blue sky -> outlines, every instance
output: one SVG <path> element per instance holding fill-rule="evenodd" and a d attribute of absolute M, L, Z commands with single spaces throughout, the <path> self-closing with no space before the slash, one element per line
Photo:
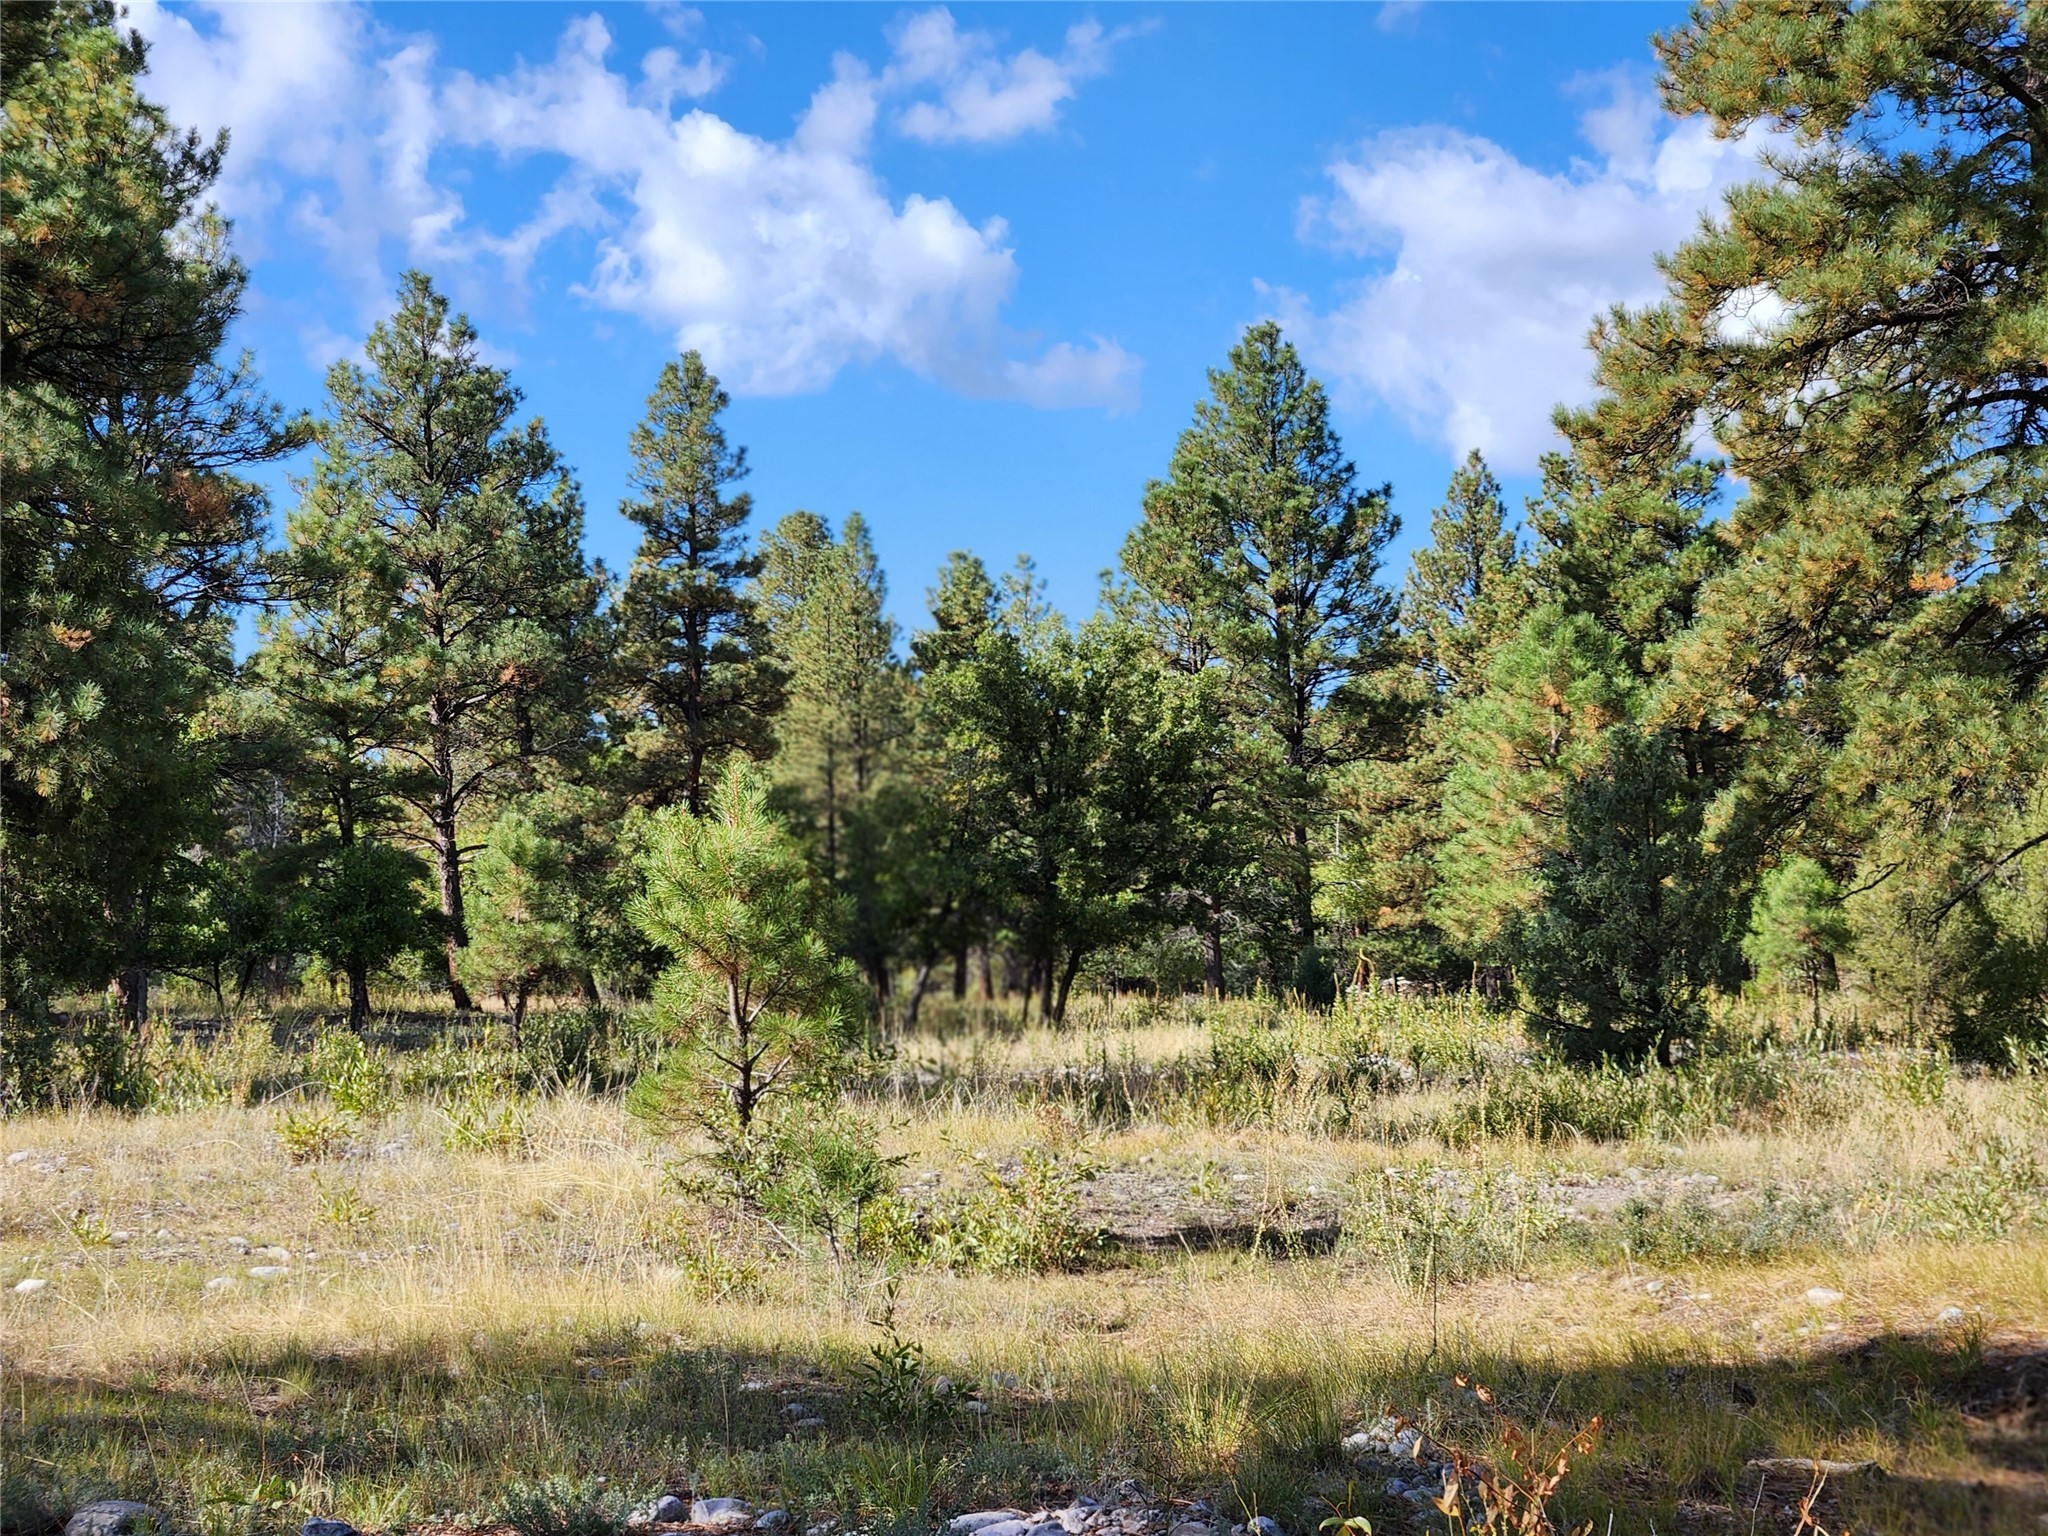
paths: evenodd
<path fill-rule="evenodd" d="M 1683 19 L 1679 5 L 1076 6 L 170 5 L 135 2 L 130 16 L 154 44 L 149 89 L 182 122 L 233 134 L 220 200 L 253 279 L 240 339 L 286 405 L 318 406 L 324 366 L 357 346 L 408 265 L 428 269 L 474 320 L 584 483 L 590 551 L 617 571 L 631 558 L 633 529 L 618 516 L 628 433 L 664 360 L 695 344 L 734 393 L 729 431 L 750 450 L 757 515 L 865 513 L 907 624 L 945 552 L 970 547 L 998 567 L 1029 551 L 1064 609 L 1083 613 L 1214 367 L 1247 322 L 1278 315 L 1334 396 L 1337 422 L 1364 481 L 1390 481 L 1405 528 L 1393 578 L 1465 448 L 1483 447 L 1516 494 L 1530 489 L 1553 403 L 1586 394 L 1585 327 L 1606 305 L 1655 295 L 1654 253 L 1680 240 L 1725 187 L 1754 173 L 1754 145 L 1724 142 L 1657 109 L 1649 37 Z"/>

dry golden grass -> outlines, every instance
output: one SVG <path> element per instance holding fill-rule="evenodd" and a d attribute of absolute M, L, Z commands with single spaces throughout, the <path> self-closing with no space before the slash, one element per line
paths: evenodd
<path fill-rule="evenodd" d="M 1345 1425 L 1393 1408 L 1487 1451 L 1487 1423 L 1460 1407 L 1449 1381 L 1460 1370 L 1492 1382 L 1515 1413 L 1608 1425 L 1600 1445 L 1559 1496 L 1559 1514 L 1614 1520 L 1613 1530 L 1743 1529 L 1744 1464 L 1758 1455 L 1876 1459 L 1892 1475 L 1877 1489 L 1842 1491 L 1844 1515 L 1866 1530 L 2035 1530 L 2048 1479 L 2022 1393 L 1998 1395 L 2048 1349 L 2048 1229 L 2027 1220 L 1998 1238 L 1913 1234 L 1889 1209 L 1989 1137 L 2048 1161 L 2048 1112 L 2039 1082 L 1956 1077 L 1926 1104 L 1892 1090 L 1882 1061 L 1857 1066 L 1828 1117 L 1605 1143 L 1505 1135 L 1454 1148 L 1429 1135 L 1332 1134 L 1276 1116 L 1087 1119 L 1002 1095 L 1006 1076 L 1094 1060 L 1165 1063 L 1201 1054 L 1206 1036 L 1184 1019 L 1066 1034 L 927 1038 L 905 1049 L 959 1089 L 867 1098 L 906 1179 L 1054 1142 L 1107 1168 L 1230 1169 L 1256 1190 L 1358 1190 L 1392 1167 L 1535 1175 L 1622 1194 L 1688 1174 L 1817 1191 L 1849 1212 L 1840 1246 L 1649 1264 L 1596 1242 L 1559 1241 L 1529 1265 L 1424 1285 L 1356 1247 L 1304 1258 L 1224 1251 L 1094 1264 L 1070 1275 L 851 1269 L 800 1243 L 720 1300 L 662 1239 L 676 1209 L 660 1148 L 610 1098 L 566 1091 L 534 1102 L 523 1155 L 445 1151 L 440 1112 L 417 1099 L 356 1135 L 359 1156 L 292 1166 L 279 1145 L 277 1105 L 123 1116 L 89 1112 L 0 1122 L 0 1310 L 10 1499 L 29 1511 L 100 1492 L 157 1497 L 211 1532 L 276 1530 L 299 1511 L 330 1508 L 385 1528 L 448 1510 L 489 1513 L 507 1482 L 552 1471 L 761 1495 L 873 1521 L 1133 1473 L 1185 1495 L 1219 1489 L 1306 1532 L 1305 1496 L 1356 1497 L 1384 1532 L 1410 1515 L 1336 1453 Z M 936 1374 L 981 1384 L 990 1413 L 911 1425 L 878 1418 L 860 1374 L 883 1317 Z M 1388 1096 L 1404 1127 L 1425 1126 L 1455 1095 L 1438 1086 Z M 790 1435 L 783 1388 L 814 1401 L 825 1431 Z"/>

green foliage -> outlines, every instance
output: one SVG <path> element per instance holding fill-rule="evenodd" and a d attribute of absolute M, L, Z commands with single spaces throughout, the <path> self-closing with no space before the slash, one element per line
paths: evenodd
<path fill-rule="evenodd" d="M 1081 1220 L 1079 1185 L 1094 1174 L 1093 1165 L 1084 1157 L 1067 1157 L 1041 1149 L 1026 1149 L 1010 1173 L 982 1159 L 976 1162 L 984 1187 L 963 1203 L 931 1213 L 923 1253 L 932 1262 L 956 1268 L 996 1271 L 1054 1272 L 1079 1268 L 1100 1243 L 1100 1233 Z"/>
<path fill-rule="evenodd" d="M 457 958 L 468 937 L 462 823 L 480 803 L 531 781 L 542 765 L 571 755 L 590 735 L 587 679 L 596 589 L 583 563 L 581 495 L 537 420 L 514 423 L 522 399 L 504 372 L 481 361 L 477 333 L 421 273 L 402 279 L 395 313 L 371 329 L 361 363 L 340 361 L 327 374 L 327 413 L 318 428 L 319 457 L 291 529 L 292 543 L 341 565 L 340 581 L 317 589 L 305 621 L 353 634 L 356 622 L 331 611 L 344 594 L 376 632 L 376 642 L 351 645 L 348 666 L 367 671 L 359 737 L 345 755 L 352 764 L 368 751 L 394 758 L 407 767 L 392 784 L 435 860 L 451 990 L 460 1008 L 471 1006 Z"/>
<path fill-rule="evenodd" d="M 325 1161 L 341 1155 L 349 1148 L 354 1128 L 352 1120 L 343 1114 L 317 1106 L 283 1111 L 277 1118 L 276 1135 L 288 1161 L 295 1165 Z"/>
<path fill-rule="evenodd" d="M 761 573 L 762 561 L 747 551 L 743 529 L 752 509 L 749 496 L 726 491 L 748 473 L 744 448 L 729 447 L 720 418 L 730 401 L 696 351 L 665 365 L 648 403 L 647 418 L 631 433 L 632 485 L 637 494 L 620 509 L 644 531 L 615 610 L 613 734 L 622 742 L 635 799 L 654 808 L 681 803 L 694 815 L 705 810 L 711 779 L 727 754 L 765 755 L 780 681 L 765 655 L 766 639 L 748 583 Z"/>
<path fill-rule="evenodd" d="M 1174 666 L 1189 673 L 1217 669 L 1228 682 L 1217 697 L 1243 741 L 1233 777 L 1219 774 L 1211 814 L 1241 820 L 1270 887 L 1279 932 L 1267 935 L 1273 980 L 1284 981 L 1294 956 L 1313 936 L 1313 879 L 1309 827 L 1317 821 L 1323 775 L 1358 752 L 1356 724 L 1341 705 L 1365 676 L 1382 664 L 1396 615 L 1395 596 L 1379 583 L 1380 557 L 1399 524 L 1390 511 L 1388 487 L 1362 490 L 1329 420 L 1327 397 L 1274 323 L 1247 328 L 1176 446 L 1167 478 L 1147 486 L 1142 520 L 1125 542 L 1121 566 L 1136 588 L 1135 605 Z"/>
<path fill-rule="evenodd" d="M 506 1490 L 498 1517 L 519 1536 L 614 1536 L 624 1528 L 629 1502 L 624 1494 L 609 1487 L 603 1478 L 575 1478 L 553 1475 L 534 1481 L 517 1481 Z"/>
<path fill-rule="evenodd" d="M 1611 733 L 1600 770 L 1566 789 L 1563 798 L 1563 845 L 1541 857 L 1536 872 L 1544 903 L 1517 926 L 1510 940 L 1520 980 L 1538 1008 L 1546 1031 L 1567 1053 L 1581 1058 L 1626 1059 L 1652 1054 L 1669 1066 L 1675 1042 L 1697 1036 L 1706 1020 L 1702 1000 L 1709 988 L 1731 986 L 1739 976 L 1737 870 L 1703 839 L 1704 796 L 1668 738 L 1624 728 Z"/>
<path fill-rule="evenodd" d="M 32 997 L 0 1012 L 0 1116 L 41 1109 L 100 1104 L 119 1109 L 138 1109 L 151 1101 L 153 1089 L 142 1046 L 124 1019 L 107 1010 L 56 1013 Z"/>
<path fill-rule="evenodd" d="M 543 987 L 560 984 L 579 968 L 575 929 L 569 908 L 566 852 L 515 806 L 502 811 L 493 822 L 472 868 L 468 910 L 470 940 L 461 957 L 460 970 L 465 982 L 479 990 L 493 991 L 510 1004 L 515 1031 L 523 1025 L 530 996 Z"/>
<path fill-rule="evenodd" d="M 1007 898 L 1017 942 L 1033 967 L 1041 1016 L 1062 1019 L 1072 985 L 1087 957 L 1157 920 L 1193 853 L 1217 740 L 1210 687 L 1166 672 L 1133 627 L 1099 619 L 1074 632 L 1049 619 L 1021 630 L 1003 621 L 979 637 L 970 656 L 927 680 L 926 704 L 934 751 L 942 756 L 940 813 L 978 853 L 990 887 Z"/>
<path fill-rule="evenodd" d="M 149 969 L 182 957 L 157 920 L 159 895 L 182 879 L 183 853 L 213 832 L 214 790 L 231 745 L 221 704 L 236 603 L 251 595 L 266 499 L 239 471 L 292 450 L 299 436 L 261 396 L 247 364 L 216 361 L 240 307 L 245 277 L 208 202 L 224 147 L 178 131 L 138 91 L 145 46 L 108 4 L 9 6 L 0 20 L 0 181 L 7 189 L 0 253 L 0 548 L 0 824 L 6 827 L 0 909 L 0 1011 L 34 1010 L 62 991 L 99 989 L 116 976 L 131 1025 L 147 1018 Z"/>
<path fill-rule="evenodd" d="M 856 978 L 831 943 L 844 918 L 840 904 L 808 868 L 787 831 L 768 810 L 766 788 L 752 768 L 736 760 L 721 775 L 705 818 L 672 808 L 655 816 L 643 855 L 644 892 L 629 908 L 633 921 L 674 959 L 659 982 L 656 1004 L 676 1051 L 658 1074 L 637 1084 L 631 1107 L 650 1118 L 683 1117 L 746 1135 L 764 1098 L 806 1091 L 834 1079 L 858 1030 L 863 1010 Z"/>
<path fill-rule="evenodd" d="M 1836 956 L 1846 951 L 1852 938 L 1842 906 L 1840 887 L 1821 865 L 1809 858 L 1795 857 L 1782 862 L 1763 877 L 1751 910 L 1750 926 L 1742 946 L 1745 957 L 1760 975 L 1794 984 L 1812 997 L 1816 1026 L 1819 1020 L 1819 993 L 1834 981 Z"/>
<path fill-rule="evenodd" d="M 308 1068 L 338 1112 L 349 1119 L 379 1119 L 391 1113 L 397 1106 L 392 1064 L 388 1056 L 345 1028 L 327 1026 L 315 1036 L 308 1058 Z"/>
<path fill-rule="evenodd" d="M 443 1099 L 439 1107 L 443 1124 L 442 1143 L 448 1150 L 509 1156 L 524 1151 L 529 1141 L 529 1112 L 522 1100 L 505 1086 L 482 1079 L 473 1079 L 453 1094 Z"/>

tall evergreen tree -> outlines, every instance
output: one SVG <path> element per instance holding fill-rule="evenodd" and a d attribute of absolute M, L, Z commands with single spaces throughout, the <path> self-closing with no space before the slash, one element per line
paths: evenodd
<path fill-rule="evenodd" d="M 1236 813 L 1263 821 L 1274 852 L 1272 876 L 1284 915 L 1270 961 L 1283 980 L 1315 933 L 1312 829 L 1324 819 L 1324 774 L 1350 755 L 1347 732 L 1333 710 L 1344 691 L 1383 664 L 1396 613 L 1395 597 L 1378 581 L 1381 556 L 1396 527 L 1385 487 L 1362 491 L 1328 419 L 1327 398 L 1273 323 L 1251 327 L 1230 354 L 1229 367 L 1210 373 L 1211 397 L 1197 405 L 1194 424 L 1179 440 L 1166 479 L 1147 488 L 1142 521 L 1124 545 L 1123 566 L 1176 661 L 1189 669 L 1220 665 L 1230 676 L 1229 697 L 1255 750 L 1244 766 L 1266 765 Z"/>
<path fill-rule="evenodd" d="M 1718 216 L 1669 258 L 1664 302 L 1611 317 L 1595 335 L 1600 400 L 1566 422 L 1580 461 L 1607 478 L 1670 455 L 1703 418 L 1748 487 L 1721 533 L 1734 558 L 1700 593 L 1698 621 L 1678 648 L 1662 707 L 1670 719 L 1743 744 L 1744 767 L 1717 819 L 1835 855 L 1859 845 L 1883 851 L 1856 883 L 1946 869 L 1950 892 L 1915 903 L 1932 925 L 1963 916 L 1975 893 L 2048 840 L 2026 803 L 2048 766 L 2040 687 L 2048 668 L 2048 520 L 2048 118 L 2041 8 L 2014 0 L 1863 6 L 1844 0 L 1754 0 L 1698 6 L 1688 25 L 1660 41 L 1666 102 L 1730 135 L 1761 127 L 1781 133 L 1771 179 L 1732 191 Z"/>
<path fill-rule="evenodd" d="M 581 559 L 581 497 L 537 419 L 514 425 L 521 397 L 504 372 L 480 361 L 476 332 L 418 272 L 402 281 L 396 313 L 373 329 L 365 347 L 368 368 L 344 361 L 332 368 L 308 513 L 338 525 L 328 539 L 335 547 L 373 550 L 395 573 L 393 634 L 404 642 L 388 673 L 408 704 L 405 724 L 385 746 L 408 766 L 396 786 L 415 811 L 436 870 L 450 991 L 459 1009 L 472 1006 L 457 959 L 466 942 L 463 867 L 483 829 L 471 823 L 483 801 L 531 784 L 537 763 L 585 743 L 589 711 L 580 693 L 595 587 Z"/>
<path fill-rule="evenodd" d="M 618 701 L 634 797 L 650 807 L 678 803 L 702 815 L 709 777 L 725 754 L 765 755 L 778 698 L 777 679 L 763 656 L 764 636 L 749 586 L 762 567 L 745 542 L 750 497 L 728 492 L 747 472 L 745 449 L 729 445 L 720 418 L 730 400 L 694 350 L 666 365 L 630 443 L 636 496 L 621 508 L 645 532 L 616 610 Z"/>
<path fill-rule="evenodd" d="M 1401 625 L 1413 641 L 1420 665 L 1440 694 L 1463 694 L 1480 683 L 1485 656 L 1519 617 L 1524 597 L 1516 535 L 1509 526 L 1499 484 L 1480 453 L 1474 449 L 1452 476 L 1443 502 L 1431 513 L 1430 542 L 1414 554 L 1402 602 Z"/>
<path fill-rule="evenodd" d="M 117 978 L 132 1018 L 146 1008 L 149 966 L 163 958 L 151 911 L 166 880 L 190 869 L 178 854 L 209 831 L 222 744 L 211 705 L 230 676 L 232 607 L 250 595 L 263 497 L 235 471 L 292 448 L 295 434 L 258 395 L 247 365 L 215 361 L 241 300 L 244 278 L 206 201 L 225 146 L 176 132 L 137 86 L 147 58 L 139 36 L 120 30 L 111 3 L 7 6 L 0 14 L 0 180 L 8 205 L 0 231 L 0 822 L 0 993 L 8 1010 Z"/>
<path fill-rule="evenodd" d="M 1445 815 L 1446 788 L 1457 756 L 1451 711 L 1487 686 L 1487 668 L 1494 651 L 1514 634 L 1530 602 L 1529 579 L 1495 478 L 1476 449 L 1460 464 L 1431 520 L 1431 541 L 1414 554 L 1402 602 L 1403 667 L 1390 670 L 1384 704 L 1399 733 L 1396 750 L 1354 766 L 1336 791 L 1343 817 L 1344 845 L 1325 868 L 1329 910 L 1357 927 L 1361 952 L 1376 970 L 1446 977 L 1478 957 L 1440 927 L 1436 913 L 1437 867 L 1452 829 Z"/>
<path fill-rule="evenodd" d="M 361 1029 L 368 1020 L 370 971 L 427 935 L 418 923 L 409 854 L 390 845 L 400 830 L 398 770 L 391 747 L 407 735 L 413 701 L 400 679 L 415 642 L 398 590 L 399 575 L 384 546 L 330 503 L 338 488 L 331 482 L 311 488 L 286 525 L 286 548 L 275 563 L 289 602 L 262 621 L 263 641 L 243 671 L 264 716 L 278 768 L 296 792 L 301 823 L 294 855 L 301 863 L 311 948 L 340 969 L 348 983 L 351 1028 Z M 347 926 L 331 920 L 345 908 L 356 915 Z"/>
<path fill-rule="evenodd" d="M 786 677 L 786 699 L 777 724 L 772 774 L 779 802 L 829 880 L 841 886 L 850 875 L 844 838 L 850 821 L 882 782 L 907 727 L 905 676 L 895 654 L 897 628 L 886 612 L 886 585 L 861 515 L 849 514 L 836 541 L 822 520 L 801 511 L 784 518 L 764 540 L 760 594 L 775 660 Z"/>

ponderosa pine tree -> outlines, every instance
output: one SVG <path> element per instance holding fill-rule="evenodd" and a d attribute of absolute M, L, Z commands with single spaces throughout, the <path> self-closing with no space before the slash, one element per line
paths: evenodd
<path fill-rule="evenodd" d="M 392 845 L 401 828 L 397 761 L 390 748 L 406 736 L 414 701 L 399 679 L 416 642 L 398 592 L 399 574 L 384 545 L 330 503 L 338 488 L 331 482 L 311 487 L 287 523 L 285 548 L 274 563 L 286 604 L 261 620 L 262 643 L 243 669 L 256 710 L 264 718 L 277 769 L 294 790 L 301 822 L 292 855 L 301 866 L 307 945 L 346 977 L 352 1030 L 368 1022 L 370 972 L 429 935 L 420 918 L 412 853 Z"/>
<path fill-rule="evenodd" d="M 897 628 L 886 612 L 886 587 L 862 516 L 849 514 L 836 541 L 824 521 L 800 511 L 784 518 L 763 540 L 760 594 L 774 659 L 786 679 L 784 708 L 776 723 L 776 750 L 771 769 L 779 804 L 829 880 L 841 887 L 849 875 L 843 842 L 849 820 L 881 783 L 907 727 L 906 678 L 895 654 Z"/>
<path fill-rule="evenodd" d="M 620 509 L 645 531 L 616 610 L 617 711 L 634 799 L 653 808 L 678 803 L 701 815 L 710 776 L 726 754 L 766 755 L 779 696 L 778 678 L 763 654 L 765 639 L 749 586 L 762 564 L 748 549 L 745 528 L 752 504 L 745 493 L 727 494 L 747 473 L 745 449 L 729 445 L 720 418 L 730 401 L 695 350 L 666 365 L 648 402 L 647 418 L 631 434 L 632 482 L 638 494 Z"/>
<path fill-rule="evenodd" d="M 1486 665 L 1499 645 L 1513 634 L 1530 602 L 1529 581 L 1496 479 L 1475 449 L 1453 474 L 1443 502 L 1431 514 L 1431 541 L 1414 554 L 1402 602 L 1403 670 L 1392 672 L 1384 701 L 1398 728 L 1398 747 L 1382 757 L 1357 764 L 1341 776 L 1334 793 L 1345 821 L 1344 846 L 1323 868 L 1328 910 L 1357 929 L 1361 951 L 1376 971 L 1445 977 L 1475 958 L 1450 941 L 1432 915 L 1437 864 L 1450 831 L 1443 812 L 1446 787 L 1457 752 L 1448 721 L 1453 707 L 1487 685 Z"/>
<path fill-rule="evenodd" d="M 1225 691 L 1247 745 L 1243 798 L 1225 812 L 1257 823 L 1273 857 L 1269 877 L 1280 899 L 1279 931 L 1267 935 L 1268 966 L 1283 984 L 1314 937 L 1314 859 L 1310 831 L 1325 819 L 1325 773 L 1348 758 L 1348 734 L 1333 709 L 1345 689 L 1384 664 L 1398 605 L 1379 579 L 1381 555 L 1398 525 L 1388 509 L 1388 488 L 1362 490 L 1329 422 L 1326 396 L 1275 323 L 1247 329 L 1177 445 L 1167 477 L 1147 488 L 1142 519 L 1124 545 L 1122 565 L 1174 660 L 1189 671 L 1219 666 L 1231 679 Z"/>
<path fill-rule="evenodd" d="M 1431 513 L 1430 542 L 1414 553 L 1401 605 L 1401 629 L 1412 638 L 1419 666 L 1440 695 L 1461 696 L 1481 684 L 1485 657 L 1519 619 L 1528 599 L 1515 532 L 1509 526 L 1500 486 L 1478 450 L 1473 450 L 1454 473 L 1441 504 Z"/>
<path fill-rule="evenodd" d="M 1947 869 L 1950 891 L 1913 904 L 1932 925 L 1962 914 L 1975 895 L 2048 839 L 2025 803 L 2048 768 L 2041 683 L 2048 666 L 2042 575 L 2048 544 L 2048 81 L 2040 7 L 2009 0 L 1862 6 L 1843 0 L 1751 0 L 1699 6 L 1687 26 L 1660 41 L 1667 104 L 1733 135 L 1760 127 L 1782 133 L 1769 178 L 1729 193 L 1718 217 L 1670 256 L 1665 301 L 1609 319 L 1595 335 L 1600 401 L 1567 423 L 1578 457 L 1603 478 L 1670 455 L 1703 418 L 1748 488 L 1723 530 L 1735 559 L 1701 592 L 1698 621 L 1679 647 L 1661 707 L 1669 719 L 1743 743 L 1744 768 L 1718 819 L 1768 840 L 1796 828 L 1807 844 L 1882 849 L 1855 884 Z"/>
<path fill-rule="evenodd" d="M 151 911 L 167 876 L 190 872 L 179 853 L 211 831 L 220 745 L 209 706 L 231 675 L 232 607 L 250 596 L 264 497 L 235 472 L 291 449 L 295 433 L 258 394 L 247 366 L 215 361 L 241 301 L 244 275 L 206 201 L 225 146 L 178 134 L 138 89 L 147 57 L 139 36 L 121 30 L 112 4 L 9 5 L 0 15 L 0 179 L 7 206 L 0 234 L 0 710 L 0 1003 L 8 1013 L 37 1006 L 54 991 L 118 982 L 130 1017 L 143 1017 L 151 964 L 163 958 Z"/>
<path fill-rule="evenodd" d="M 364 349 L 368 367 L 345 361 L 331 369 L 308 512 L 337 524 L 324 543 L 375 552 L 395 572 L 392 632 L 403 644 L 386 673 L 407 703 L 405 723 L 384 747 L 407 765 L 394 784 L 413 809 L 437 874 L 450 991 L 459 1009 L 473 1006 L 460 974 L 459 951 L 466 942 L 463 867 L 482 828 L 465 827 L 483 801 L 531 784 L 535 763 L 586 743 L 588 707 L 578 708 L 595 588 L 581 557 L 581 497 L 537 419 L 514 425 L 521 397 L 504 372 L 481 361 L 476 332 L 418 272 L 403 279 L 396 312 L 373 329 Z"/>

